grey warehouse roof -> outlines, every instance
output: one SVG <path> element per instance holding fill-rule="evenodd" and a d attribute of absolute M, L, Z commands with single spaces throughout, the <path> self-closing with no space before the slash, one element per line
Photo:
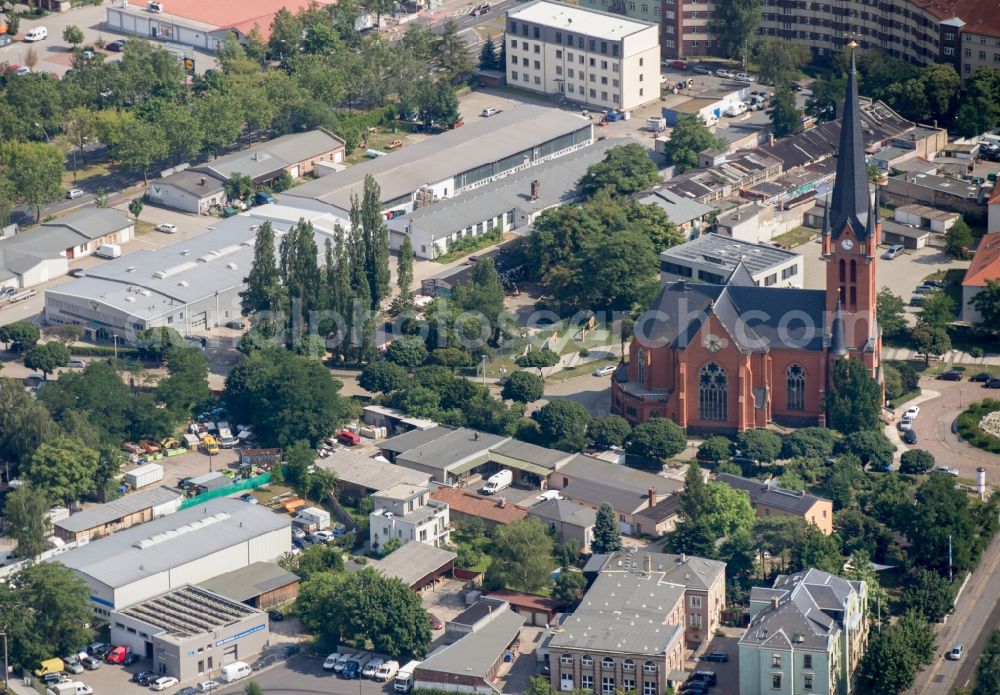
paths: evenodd
<path fill-rule="evenodd" d="M 663 251 L 660 255 L 661 261 L 687 261 L 699 263 L 708 263 L 728 271 L 734 270 L 741 259 L 749 272 L 754 276 L 801 257 L 799 253 L 767 244 L 758 244 L 739 240 L 717 234 L 711 233 Z"/>
<path fill-rule="evenodd" d="M 467 634 L 457 641 L 432 653 L 417 667 L 419 671 L 431 671 L 458 674 L 469 677 L 486 678 L 490 670 L 500 657 L 503 650 L 515 639 L 524 623 L 524 617 L 506 608 L 477 630 Z"/>
<path fill-rule="evenodd" d="M 112 588 L 118 588 L 248 541 L 270 532 L 290 527 L 288 518 L 256 505 L 250 505 L 234 499 L 216 499 L 122 531 L 61 554 L 55 560 Z"/>
<path fill-rule="evenodd" d="M 236 601 L 243 602 L 257 597 L 264 593 L 298 582 L 299 576 L 285 570 L 276 564 L 264 562 L 255 562 L 245 567 L 229 572 L 199 583 L 199 587 Z"/>
<path fill-rule="evenodd" d="M 638 200 L 640 204 L 655 205 L 663 210 L 669 220 L 675 224 L 681 225 L 701 218 L 712 211 L 712 207 L 677 194 L 664 187 L 659 187 L 646 194 L 641 194 Z"/>
<path fill-rule="evenodd" d="M 438 427 L 426 432 L 444 430 L 439 437 L 404 451 L 397 460 L 402 460 L 434 468 L 445 469 L 480 455 L 487 457 L 489 449 L 507 440 L 508 438 L 464 428 L 454 430 Z"/>
<path fill-rule="evenodd" d="M 96 239 L 129 227 L 133 224 L 126 215 L 114 209 L 108 208 L 87 207 L 41 224 L 43 229 L 54 228 L 67 228 L 79 235 L 91 240 Z"/>
<path fill-rule="evenodd" d="M 255 178 L 267 175 L 291 165 L 344 147 L 344 141 L 321 127 L 307 132 L 289 134 L 258 144 L 251 148 L 238 151 L 211 161 L 196 168 L 207 171 L 224 180 L 228 180 L 236 172 Z"/>
<path fill-rule="evenodd" d="M 313 198 L 345 210 L 349 209 L 352 194 L 361 195 L 365 175 L 372 175 L 380 185 L 383 203 L 408 195 L 425 185 L 445 180 L 465 171 L 500 160 L 572 132 L 591 127 L 591 122 L 578 114 L 543 106 L 523 104 L 502 111 L 491 117 L 472 120 L 461 128 L 450 130 L 405 147 L 390 154 L 304 184 L 284 193 L 285 197 Z"/>
<path fill-rule="evenodd" d="M 160 184 L 168 184 L 193 195 L 199 198 L 210 196 L 221 192 L 224 188 L 223 180 L 208 171 L 198 171 L 186 169 L 150 182 L 150 187 L 155 188 Z"/>
<path fill-rule="evenodd" d="M 549 0 L 539 0 L 509 13 L 512 20 L 531 22 L 543 26 L 570 31 L 590 37 L 612 40 L 620 40 L 630 35 L 647 29 L 655 24 L 650 22 L 628 18 L 620 14 L 575 6 Z"/>
<path fill-rule="evenodd" d="M 264 615 L 261 611 L 195 586 L 187 585 L 135 604 L 118 612 L 162 629 L 171 637 L 182 639 L 223 629 L 257 613 L 263 619 Z"/>
<path fill-rule="evenodd" d="M 597 578 L 574 613 L 562 625 L 562 631 L 557 633 L 550 642 L 550 648 L 572 648 L 603 653 L 636 654 L 653 656 L 664 654 L 674 640 L 680 638 L 681 625 L 666 624 L 666 618 L 684 595 L 684 587 L 674 584 L 660 582 L 655 575 L 640 576 L 636 574 L 601 574 Z"/>
<path fill-rule="evenodd" d="M 446 237 L 478 220 L 489 219 L 516 208 L 531 214 L 556 205 L 572 202 L 578 197 L 577 184 L 590 166 L 601 161 L 607 151 L 613 147 L 628 144 L 631 140 L 618 139 L 602 141 L 555 159 L 550 160 L 451 198 L 415 210 L 407 216 L 411 224 L 431 230 L 434 239 Z M 535 201 L 530 198 L 531 183 L 534 179 L 540 181 L 540 195 Z"/>
<path fill-rule="evenodd" d="M 431 477 L 430 475 L 401 466 L 362 456 L 351 451 L 340 449 L 333 452 L 329 457 L 315 460 L 315 465 L 319 468 L 332 471 L 336 474 L 338 481 L 374 490 L 382 490 L 398 484 L 420 485 L 428 483 Z"/>
<path fill-rule="evenodd" d="M 56 526 L 70 532 L 82 532 L 115 521 L 131 514 L 175 500 L 184 495 L 175 489 L 164 486 L 160 486 L 127 495 L 112 501 L 75 514 L 54 524 Z"/>

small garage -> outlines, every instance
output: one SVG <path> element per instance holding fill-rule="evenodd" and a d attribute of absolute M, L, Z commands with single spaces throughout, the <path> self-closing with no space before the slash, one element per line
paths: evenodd
<path fill-rule="evenodd" d="M 547 597 L 529 593 L 509 590 L 498 590 L 487 595 L 486 598 L 497 599 L 506 601 L 511 609 L 523 617 L 526 625 L 546 627 L 554 621 L 558 606 L 556 601 Z"/>
<path fill-rule="evenodd" d="M 901 244 L 907 249 L 919 249 L 929 245 L 934 246 L 934 238 L 945 236 L 936 233 L 930 229 L 917 227 L 892 220 L 882 220 L 882 244 Z"/>

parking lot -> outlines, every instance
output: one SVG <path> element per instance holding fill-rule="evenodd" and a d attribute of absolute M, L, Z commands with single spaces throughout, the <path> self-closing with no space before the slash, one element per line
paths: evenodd
<path fill-rule="evenodd" d="M 729 662 L 718 662 L 698 661 L 693 668 L 689 663 L 688 670 L 691 674 L 696 670 L 702 670 L 715 671 L 717 678 L 717 685 L 711 689 L 713 693 L 719 693 L 725 695 L 739 693 L 739 654 L 738 645 L 739 637 L 735 635 L 715 635 L 705 652 L 726 652 L 729 656 Z M 727 629 L 738 634 L 739 630 Z"/>

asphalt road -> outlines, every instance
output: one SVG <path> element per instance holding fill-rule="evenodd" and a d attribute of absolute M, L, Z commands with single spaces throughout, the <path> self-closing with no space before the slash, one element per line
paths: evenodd
<path fill-rule="evenodd" d="M 381 684 L 367 679 L 357 680 L 344 680 L 322 670 L 322 660 L 316 657 L 305 655 L 299 655 L 282 664 L 253 675 L 253 679 L 258 683 L 267 695 L 309 695 L 313 694 L 356 695 L 373 695 L 392 692 L 392 684 Z M 221 695 L 242 695 L 249 680 L 243 680 L 217 692 Z"/>
<path fill-rule="evenodd" d="M 907 692 L 911 695 L 940 695 L 953 692 L 954 688 L 968 682 L 973 676 L 976 661 L 990 632 L 998 627 L 1000 615 L 1000 571 L 1000 534 L 993 539 L 981 560 L 979 566 L 968 582 L 947 622 L 938 626 L 938 644 L 934 662 L 926 669 L 918 674 L 913 687 Z M 960 661 L 947 661 L 943 656 L 957 644 L 962 644 L 967 652 Z M 988 613 L 984 608 L 990 606 L 994 609 Z"/>

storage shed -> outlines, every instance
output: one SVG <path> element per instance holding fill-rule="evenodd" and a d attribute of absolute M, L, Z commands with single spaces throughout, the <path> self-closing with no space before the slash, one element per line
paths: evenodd
<path fill-rule="evenodd" d="M 163 480 L 164 472 L 162 465 L 150 463 L 136 468 L 126 473 L 124 477 L 125 483 L 134 491 Z"/>

